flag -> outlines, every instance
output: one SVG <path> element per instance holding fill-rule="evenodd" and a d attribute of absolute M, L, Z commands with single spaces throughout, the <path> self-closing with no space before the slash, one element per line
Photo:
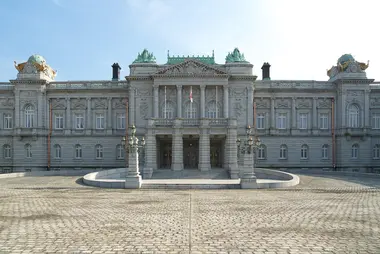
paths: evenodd
<path fill-rule="evenodd" d="M 190 88 L 190 98 L 191 104 L 193 102 L 193 98 L 192 89 L 192 85 Z"/>

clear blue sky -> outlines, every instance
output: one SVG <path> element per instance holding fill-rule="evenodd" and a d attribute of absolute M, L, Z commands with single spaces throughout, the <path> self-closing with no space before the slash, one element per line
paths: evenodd
<path fill-rule="evenodd" d="M 333 0 L 308 1 L 300 0 L 162 0 L 0 0 L 0 83 L 16 78 L 17 72 L 13 66 L 13 61 L 22 62 L 27 60 L 30 55 L 37 54 L 44 56 L 48 64 L 58 71 L 57 80 L 111 80 L 111 66 L 115 61 L 120 63 L 123 76 L 130 74 L 128 66 L 144 48 L 154 53 L 159 63 L 166 63 L 167 49 L 172 54 L 210 54 L 215 50 L 216 61 L 222 64 L 227 53 L 237 46 L 254 66 L 254 73 L 261 78 L 261 67 L 264 61 L 270 62 L 272 79 L 304 79 L 327 80 L 326 69 L 330 68 L 343 53 L 351 53 L 358 60 L 364 62 L 370 59 L 370 66 L 367 72 L 368 77 L 380 79 L 380 60 L 378 18 L 379 2 L 370 0 Z"/>

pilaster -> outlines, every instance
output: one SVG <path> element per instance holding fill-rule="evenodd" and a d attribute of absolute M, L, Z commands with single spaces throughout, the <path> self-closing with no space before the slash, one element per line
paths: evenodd
<path fill-rule="evenodd" d="M 226 146 L 229 147 L 226 149 L 228 160 L 230 176 L 231 179 L 238 179 L 239 177 L 239 170 L 237 160 L 237 147 L 236 143 L 237 137 L 237 120 L 235 119 L 230 119 L 229 121 L 227 138 L 227 142 Z"/>
<path fill-rule="evenodd" d="M 200 96 L 201 94 L 200 103 L 200 114 L 201 112 L 200 116 L 201 118 L 205 118 L 205 90 L 206 86 L 204 85 L 200 85 Z"/>
<path fill-rule="evenodd" d="M 44 112 L 44 107 L 42 98 L 42 94 L 43 93 L 39 92 L 37 94 L 37 128 L 42 129 L 44 127 L 43 124 L 44 123 L 43 118 Z M 34 125 L 33 127 L 35 127 Z"/>
<path fill-rule="evenodd" d="M 133 87 L 129 87 L 129 97 L 128 102 L 129 110 L 128 114 L 129 118 L 129 126 L 131 126 L 135 124 L 134 122 L 135 120 L 135 98 L 134 94 L 135 92 L 135 88 Z"/>
<path fill-rule="evenodd" d="M 153 170 L 157 169 L 157 150 L 156 137 L 154 133 L 153 132 L 154 124 L 154 120 L 148 120 L 148 128 L 146 138 L 146 144 L 145 148 L 146 150 L 145 154 L 146 168 L 152 169 Z"/>
<path fill-rule="evenodd" d="M 15 92 L 15 113 L 14 117 L 15 121 L 15 129 L 20 128 L 20 112 L 21 114 L 20 109 L 20 91 L 16 89 Z"/>
<path fill-rule="evenodd" d="M 113 98 L 109 97 L 107 99 L 108 104 L 107 109 L 107 134 L 111 135 L 112 133 L 112 99 Z"/>
<path fill-rule="evenodd" d="M 65 134 L 70 136 L 72 127 L 71 120 L 71 101 L 69 97 L 66 97 L 66 110 L 65 127 Z"/>
<path fill-rule="evenodd" d="M 364 128 L 369 129 L 371 128 L 370 119 L 371 119 L 370 112 L 370 90 L 368 89 L 366 89 L 364 93 L 365 98 L 364 99 Z"/>
<path fill-rule="evenodd" d="M 223 109 L 224 113 L 224 118 L 229 118 L 229 86 L 227 85 L 223 85 L 224 98 L 223 101 L 224 111 Z"/>
<path fill-rule="evenodd" d="M 248 114 L 247 117 L 247 126 L 253 126 L 254 120 L 255 122 L 253 115 L 254 114 L 253 111 L 254 90 L 253 86 L 249 86 L 247 89 L 248 94 L 247 109 Z"/>
<path fill-rule="evenodd" d="M 296 130 L 297 128 L 297 120 L 296 103 L 296 97 L 292 97 L 292 109 L 291 122 L 292 120 L 291 128 L 292 130 Z"/>
<path fill-rule="evenodd" d="M 182 121 L 178 119 L 177 118 L 174 122 L 173 140 L 172 145 L 172 170 L 177 171 L 183 170 L 184 166 L 183 165 L 183 139 L 181 130 L 182 128 Z"/>
<path fill-rule="evenodd" d="M 154 111 L 154 118 L 159 118 L 159 86 L 158 84 L 154 84 L 153 87 L 154 91 L 153 89 L 153 95 Z"/>
<path fill-rule="evenodd" d="M 271 129 L 275 129 L 275 97 L 273 96 L 271 96 L 271 102 L 270 100 L 271 108 L 270 112 L 271 116 L 270 127 Z"/>
<path fill-rule="evenodd" d="M 201 122 L 200 131 L 199 152 L 199 170 L 202 171 L 207 171 L 211 169 L 210 158 L 210 145 L 209 124 L 209 120 L 207 119 L 202 119 Z"/>
<path fill-rule="evenodd" d="M 91 108 L 91 99 L 89 96 L 87 99 L 86 97 L 87 103 L 87 111 L 86 115 L 87 117 L 86 124 L 85 129 L 86 127 L 86 134 L 89 135 L 91 134 L 92 126 Z"/>
<path fill-rule="evenodd" d="M 177 89 L 177 118 L 182 118 L 182 85 L 176 85 Z"/>

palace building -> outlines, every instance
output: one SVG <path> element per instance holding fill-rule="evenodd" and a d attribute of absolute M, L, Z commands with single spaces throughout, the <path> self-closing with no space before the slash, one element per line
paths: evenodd
<path fill-rule="evenodd" d="M 166 64 L 158 64 L 153 54 L 144 49 L 130 66 L 130 74 L 124 78 L 120 78 L 120 66 L 116 63 L 112 65 L 112 80 L 55 81 L 56 72 L 50 67 L 42 56 L 33 55 L 26 62 L 14 64 L 18 72 L 16 79 L 0 84 L 0 172 L 9 172 L 43 170 L 120 168 L 126 165 L 126 152 L 121 142 L 123 136 L 130 135 L 130 126 L 136 126 L 137 136 L 146 140 L 145 148 L 140 152 L 140 170 L 146 172 L 167 169 L 178 171 L 186 169 L 205 171 L 222 167 L 230 173 L 231 178 L 239 177 L 240 158 L 237 152 L 237 138 L 245 139 L 247 126 L 252 126 L 252 135 L 261 139 L 261 145 L 255 148 L 255 166 L 282 169 L 302 168 L 307 169 L 317 168 L 367 172 L 380 171 L 380 85 L 365 75 L 368 64 L 357 61 L 349 54 L 343 55 L 327 73 L 326 81 L 302 80 L 270 80 L 270 63 L 262 64 L 262 77 L 258 78 L 253 72 L 253 66 L 237 48 L 227 55 L 224 64 L 215 63 L 215 56 L 168 56 Z"/>

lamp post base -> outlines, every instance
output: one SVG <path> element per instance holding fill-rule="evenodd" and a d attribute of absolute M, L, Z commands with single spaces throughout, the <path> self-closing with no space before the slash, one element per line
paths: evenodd
<path fill-rule="evenodd" d="M 134 176 L 128 176 L 126 177 L 125 186 L 126 189 L 137 189 L 141 188 L 142 182 L 142 180 L 141 175 L 138 175 Z"/>
<path fill-rule="evenodd" d="M 242 178 L 241 181 L 240 186 L 241 184 L 241 189 L 256 189 L 258 188 L 257 181 L 256 177 L 252 178 Z"/>

